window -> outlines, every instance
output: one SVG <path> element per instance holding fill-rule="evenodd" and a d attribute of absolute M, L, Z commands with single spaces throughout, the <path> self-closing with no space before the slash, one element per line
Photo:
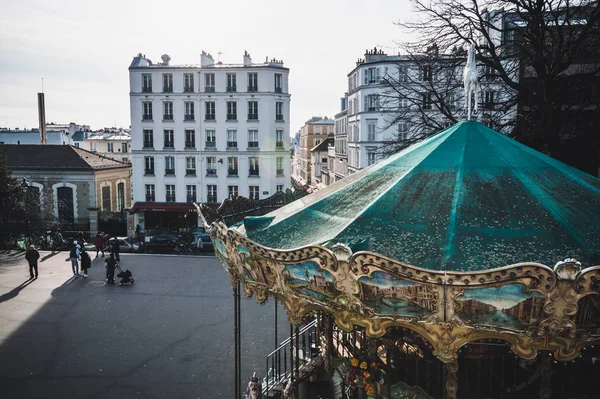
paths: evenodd
<path fill-rule="evenodd" d="M 163 113 L 163 120 L 167 121 L 169 120 L 173 120 L 173 102 L 169 101 L 167 101 L 163 103 L 164 112 Z"/>
<path fill-rule="evenodd" d="M 259 147 L 258 136 L 258 130 L 253 129 L 248 131 L 248 148 L 257 148 Z"/>
<path fill-rule="evenodd" d="M 211 101 L 209 101 L 205 103 L 205 120 L 215 120 L 215 103 Z"/>
<path fill-rule="evenodd" d="M 495 101 L 495 92 L 491 90 L 487 90 L 489 91 L 485 91 L 484 96 L 484 108 L 493 108 Z"/>
<path fill-rule="evenodd" d="M 151 130 L 146 129 L 144 130 L 143 131 L 143 148 L 153 148 L 153 131 Z"/>
<path fill-rule="evenodd" d="M 485 74 L 486 80 L 492 80 L 496 78 L 497 76 L 497 74 L 496 69 L 491 66 L 486 66 L 485 69 Z"/>
<path fill-rule="evenodd" d="M 217 203 L 217 186 L 215 185 L 207 185 L 207 202 L 210 203 Z"/>
<path fill-rule="evenodd" d="M 407 108 L 409 107 L 409 103 L 408 98 L 405 97 L 401 97 L 399 101 L 399 107 L 402 108 Z"/>
<path fill-rule="evenodd" d="M 227 148 L 230 149 L 237 148 L 237 131 L 234 129 L 228 129 L 227 132 Z"/>
<path fill-rule="evenodd" d="M 365 75 L 365 84 L 370 84 L 379 83 L 380 78 L 379 74 L 380 72 L 379 68 L 372 67 L 367 69 Z"/>
<path fill-rule="evenodd" d="M 238 176 L 238 158 L 236 157 L 228 157 L 228 176 Z"/>
<path fill-rule="evenodd" d="M 173 92 L 173 78 L 171 73 L 167 73 L 163 74 L 163 92 L 165 93 L 169 93 Z"/>
<path fill-rule="evenodd" d="M 282 157 L 277 157 L 276 160 L 276 175 L 279 176 L 283 176 L 284 174 L 283 162 L 284 158 Z"/>
<path fill-rule="evenodd" d="M 422 93 L 422 105 L 423 109 L 427 110 L 431 110 L 432 108 L 432 95 L 428 93 L 424 93 L 423 95 Z"/>
<path fill-rule="evenodd" d="M 165 186 L 166 196 L 165 201 L 168 202 L 174 202 L 176 201 L 175 192 L 175 185 L 167 185 Z"/>
<path fill-rule="evenodd" d="M 129 159 L 126 157 L 122 157 L 121 160 L 123 163 L 130 163 Z"/>
<path fill-rule="evenodd" d="M 369 95 L 365 97 L 365 111 L 370 111 L 368 112 L 377 111 L 379 107 L 379 96 L 374 94 L 373 95 Z"/>
<path fill-rule="evenodd" d="M 111 142 L 107 143 L 107 152 L 114 152 L 114 147 L 113 143 L 109 143 Z"/>
<path fill-rule="evenodd" d="M 194 114 L 195 114 L 194 109 L 194 102 L 190 101 L 186 101 L 185 103 L 184 101 L 185 107 L 184 121 L 185 120 L 190 120 L 190 121 L 195 119 Z"/>
<path fill-rule="evenodd" d="M 165 175 L 175 175 L 175 158 L 172 156 L 169 156 L 165 157 Z"/>
<path fill-rule="evenodd" d="M 258 120 L 258 102 L 256 101 L 249 101 L 248 104 L 248 120 Z"/>
<path fill-rule="evenodd" d="M 164 148 L 166 149 L 170 148 L 170 149 L 174 148 L 174 135 L 173 130 L 164 130 Z"/>
<path fill-rule="evenodd" d="M 428 81 L 432 80 L 432 66 L 430 65 L 425 65 L 421 67 L 420 74 L 421 81 Z"/>
<path fill-rule="evenodd" d="M 274 76 L 274 80 L 275 90 L 276 93 L 281 93 L 282 91 L 282 74 L 277 74 L 277 72 Z"/>
<path fill-rule="evenodd" d="M 207 176 L 217 176 L 217 171 L 216 167 L 217 159 L 216 157 L 207 157 Z"/>
<path fill-rule="evenodd" d="M 192 176 L 196 175 L 196 166 L 195 157 L 187 157 L 185 158 L 186 164 L 186 176 Z"/>
<path fill-rule="evenodd" d="M 259 186 L 249 186 L 249 198 L 252 199 L 258 200 L 259 198 Z"/>
<path fill-rule="evenodd" d="M 236 74 L 234 73 L 227 73 L 226 76 L 227 80 L 227 84 L 226 91 L 229 92 L 236 92 Z"/>
<path fill-rule="evenodd" d="M 450 109 L 455 109 L 456 107 L 456 97 L 454 92 L 451 92 L 450 94 L 449 92 L 446 98 L 447 107 Z"/>
<path fill-rule="evenodd" d="M 283 102 L 276 102 L 276 121 L 282 121 L 284 120 L 283 113 Z"/>
<path fill-rule="evenodd" d="M 249 160 L 249 176 L 259 176 L 259 158 L 257 157 L 250 157 Z"/>
<path fill-rule="evenodd" d="M 376 119 L 367 119 L 367 131 L 368 135 L 367 140 L 370 141 L 375 141 L 375 135 L 376 131 L 377 121 Z"/>
<path fill-rule="evenodd" d="M 128 151 L 128 143 L 121 143 L 121 152 L 123 153 L 127 153 Z"/>
<path fill-rule="evenodd" d="M 193 92 L 194 90 L 194 74 L 192 73 L 184 73 L 184 92 Z"/>
<path fill-rule="evenodd" d="M 192 203 L 196 202 L 196 186 L 194 185 L 186 185 L 186 202 L 188 203 Z"/>
<path fill-rule="evenodd" d="M 228 186 L 228 194 L 229 198 L 233 198 L 238 196 L 238 186 L 236 185 Z"/>
<path fill-rule="evenodd" d="M 152 112 L 152 102 L 148 101 L 144 101 L 142 102 L 143 110 L 143 115 L 142 120 L 151 120 L 153 119 Z"/>
<path fill-rule="evenodd" d="M 106 212 L 110 212 L 111 210 L 111 187 L 109 186 L 103 186 L 101 190 L 102 196 L 102 211 Z"/>
<path fill-rule="evenodd" d="M 254 92 L 258 91 L 258 74 L 256 73 L 248 73 L 248 92 Z"/>
<path fill-rule="evenodd" d="M 145 186 L 146 192 L 145 201 L 148 202 L 154 202 L 155 200 L 155 188 L 154 184 L 146 184 Z"/>
<path fill-rule="evenodd" d="M 283 148 L 283 129 L 277 129 L 276 132 L 276 148 L 281 149 Z"/>
<path fill-rule="evenodd" d="M 406 66 L 399 66 L 398 69 L 399 76 L 398 78 L 399 82 L 408 82 L 408 67 Z"/>
<path fill-rule="evenodd" d="M 372 151 L 369 151 L 367 154 L 367 161 L 369 166 L 375 164 L 376 162 L 376 153 Z"/>
<path fill-rule="evenodd" d="M 205 76 L 205 92 L 215 92 L 215 77 L 214 73 L 206 73 Z"/>
<path fill-rule="evenodd" d="M 284 186 L 283 184 L 280 184 L 276 185 L 276 191 L 279 192 L 283 192 L 283 188 Z"/>
<path fill-rule="evenodd" d="M 151 74 L 142 74 L 142 92 L 147 93 L 151 93 L 152 91 L 152 78 Z"/>
<path fill-rule="evenodd" d="M 406 140 L 407 138 L 407 133 L 408 131 L 406 122 L 400 122 L 397 127 L 398 133 L 398 138 L 401 140 Z"/>
<path fill-rule="evenodd" d="M 191 149 L 195 148 L 195 131 L 190 129 L 186 129 L 185 132 L 185 148 Z"/>
<path fill-rule="evenodd" d="M 205 147 L 208 148 L 215 148 L 216 146 L 216 139 L 215 130 L 206 130 L 206 138 Z"/>
<path fill-rule="evenodd" d="M 228 101 L 226 102 L 227 108 L 227 120 L 237 120 L 237 102 L 235 101 Z"/>
<path fill-rule="evenodd" d="M 118 211 L 122 211 L 125 207 L 125 183 L 121 182 L 117 184 L 117 195 Z"/>

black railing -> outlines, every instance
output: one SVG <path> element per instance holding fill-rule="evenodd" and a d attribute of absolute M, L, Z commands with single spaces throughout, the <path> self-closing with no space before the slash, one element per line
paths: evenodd
<path fill-rule="evenodd" d="M 144 142 L 143 144 L 143 148 L 147 149 L 149 148 L 153 148 L 153 142 L 149 141 L 148 142 Z"/>
<path fill-rule="evenodd" d="M 190 93 L 194 91 L 194 90 L 193 86 L 185 86 L 184 88 L 184 92 L 186 93 Z"/>
<path fill-rule="evenodd" d="M 278 169 L 277 168 L 276 173 L 278 176 L 282 176 L 284 173 L 284 169 Z"/>
<path fill-rule="evenodd" d="M 248 120 L 258 120 L 258 114 L 256 113 L 249 113 L 248 116 Z"/>
<path fill-rule="evenodd" d="M 152 114 L 144 114 L 143 113 L 142 120 L 151 120 L 153 119 Z"/>
<path fill-rule="evenodd" d="M 192 114 L 188 115 L 184 115 L 184 120 L 186 121 L 190 121 L 195 119 L 194 115 Z"/>
<path fill-rule="evenodd" d="M 175 169 L 165 169 L 165 175 L 175 175 Z"/>
<path fill-rule="evenodd" d="M 195 176 L 196 174 L 196 169 L 186 169 L 186 176 Z"/>
<path fill-rule="evenodd" d="M 187 203 L 192 203 L 196 202 L 196 196 L 194 195 L 187 195 L 186 199 Z"/>
<path fill-rule="evenodd" d="M 227 144 L 227 148 L 229 149 L 233 148 L 237 148 L 237 141 L 228 141 Z"/>
<path fill-rule="evenodd" d="M 278 149 L 282 149 L 284 148 L 283 143 L 283 141 L 277 141 L 276 144 L 276 148 Z"/>
<path fill-rule="evenodd" d="M 173 87 L 171 86 L 166 86 L 168 87 L 163 87 L 163 93 L 172 93 L 173 91 Z"/>
<path fill-rule="evenodd" d="M 228 169 L 228 176 L 238 176 L 238 169 L 230 169 L 232 168 Z"/>
<path fill-rule="evenodd" d="M 227 87 L 226 88 L 226 92 L 236 92 L 236 86 L 229 86 Z"/>
<path fill-rule="evenodd" d="M 191 149 L 189 148 L 195 148 L 195 142 L 185 142 L 185 148 Z"/>
<path fill-rule="evenodd" d="M 208 195 L 207 198 L 207 202 L 210 203 L 217 203 L 217 196 L 215 195 Z"/>
<path fill-rule="evenodd" d="M 283 121 L 284 119 L 283 120 L 283 115 L 276 115 L 276 121 Z"/>
<path fill-rule="evenodd" d="M 227 114 L 227 120 L 237 120 L 237 114 Z"/>
<path fill-rule="evenodd" d="M 215 92 L 215 87 L 213 86 L 206 86 L 204 91 L 207 93 L 211 93 Z"/>
<path fill-rule="evenodd" d="M 152 86 L 145 86 L 143 87 L 142 88 L 142 92 L 145 93 L 151 93 L 152 91 Z"/>
<path fill-rule="evenodd" d="M 166 202 L 175 202 L 176 200 L 175 195 L 167 195 L 166 198 Z"/>
<path fill-rule="evenodd" d="M 209 176 L 217 176 L 217 170 L 215 169 L 207 169 L 206 171 L 206 175 Z"/>
<path fill-rule="evenodd" d="M 145 174 L 148 175 L 154 175 L 155 171 L 154 173 L 154 169 L 145 169 Z"/>
<path fill-rule="evenodd" d="M 275 92 L 278 93 L 282 93 L 282 88 L 280 87 L 275 87 Z"/>
<path fill-rule="evenodd" d="M 146 202 L 155 202 L 155 195 L 148 195 L 148 193 L 145 197 Z"/>
<path fill-rule="evenodd" d="M 166 141 L 165 140 L 163 148 L 164 147 L 165 148 L 174 148 L 174 142 L 172 141 Z"/>
<path fill-rule="evenodd" d="M 247 91 L 250 92 L 257 92 L 258 90 L 257 86 L 248 86 L 248 87 Z"/>
<path fill-rule="evenodd" d="M 248 143 L 248 147 L 251 148 L 258 148 L 259 146 L 259 142 L 257 141 L 249 141 Z"/>
<path fill-rule="evenodd" d="M 215 120 L 215 114 L 206 114 L 205 119 L 206 120 Z"/>
<path fill-rule="evenodd" d="M 173 115 L 171 114 L 169 115 L 165 115 L 163 116 L 163 120 L 167 121 L 168 120 L 173 120 Z"/>
<path fill-rule="evenodd" d="M 249 172 L 249 176 L 259 176 L 259 169 L 257 168 L 255 169 L 250 169 Z"/>
<path fill-rule="evenodd" d="M 205 142 L 205 147 L 208 148 L 215 148 L 216 146 L 216 142 L 212 141 L 209 141 Z"/>

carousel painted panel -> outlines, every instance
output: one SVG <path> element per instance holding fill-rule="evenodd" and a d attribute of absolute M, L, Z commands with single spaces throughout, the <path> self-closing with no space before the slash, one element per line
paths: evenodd
<path fill-rule="evenodd" d="M 513 283 L 495 287 L 471 289 L 465 289 L 463 295 L 457 298 L 455 308 L 457 315 L 467 323 L 473 325 L 491 326 L 513 330 L 523 331 L 530 327 L 538 325 L 546 316 L 543 309 L 545 301 L 544 295 L 534 291 L 528 291 L 524 284 Z"/>
<path fill-rule="evenodd" d="M 381 271 L 374 271 L 368 276 L 364 276 L 358 279 L 361 289 L 360 298 L 364 305 L 372 310 L 377 314 L 384 316 L 391 316 L 389 315 L 416 318 L 423 318 L 433 313 L 436 308 L 437 298 L 436 291 L 428 286 L 410 281 L 399 279 L 395 276 L 389 273 Z"/>
<path fill-rule="evenodd" d="M 212 237 L 213 243 L 215 250 L 215 254 L 218 260 L 222 263 L 226 270 L 227 270 L 231 267 L 228 253 L 226 248 L 220 238 L 215 236 L 216 237 Z"/>
<path fill-rule="evenodd" d="M 304 261 L 306 262 L 295 264 L 286 264 L 283 270 L 283 275 L 286 288 L 301 296 L 310 297 L 324 303 L 326 303 L 334 300 L 338 293 L 334 286 L 334 278 L 331 273 L 324 269 L 320 268 L 316 262 L 312 261 Z"/>

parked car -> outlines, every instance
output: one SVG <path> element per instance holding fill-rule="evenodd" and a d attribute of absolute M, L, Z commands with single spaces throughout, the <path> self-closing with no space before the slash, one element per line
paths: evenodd
<path fill-rule="evenodd" d="M 147 253 L 170 253 L 174 252 L 174 250 L 178 243 L 177 236 L 172 235 L 168 235 L 150 236 L 146 235 L 143 247 L 143 251 Z"/>
<path fill-rule="evenodd" d="M 125 237 L 117 237 L 119 244 L 119 253 L 135 252 L 139 252 L 139 244 L 131 242 L 131 238 Z M 88 251 L 95 251 L 95 245 L 92 243 L 87 243 L 84 248 Z M 112 247 L 112 242 L 106 242 L 106 250 L 110 251 Z"/>
<path fill-rule="evenodd" d="M 214 252 L 214 247 L 209 234 L 205 230 L 203 227 L 193 227 L 190 232 L 194 236 L 193 242 L 196 248 L 197 252 Z"/>

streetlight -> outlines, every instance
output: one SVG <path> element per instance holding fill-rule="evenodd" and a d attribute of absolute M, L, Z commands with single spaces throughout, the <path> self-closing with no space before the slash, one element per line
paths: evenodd
<path fill-rule="evenodd" d="M 20 185 L 24 193 L 23 208 L 23 209 L 25 213 L 26 229 L 25 240 L 26 248 L 28 247 L 29 241 L 28 243 L 29 237 L 29 213 L 27 209 L 26 210 L 27 205 L 27 201 L 29 194 L 29 190 L 31 186 L 25 177 L 23 177 L 21 185 Z"/>

